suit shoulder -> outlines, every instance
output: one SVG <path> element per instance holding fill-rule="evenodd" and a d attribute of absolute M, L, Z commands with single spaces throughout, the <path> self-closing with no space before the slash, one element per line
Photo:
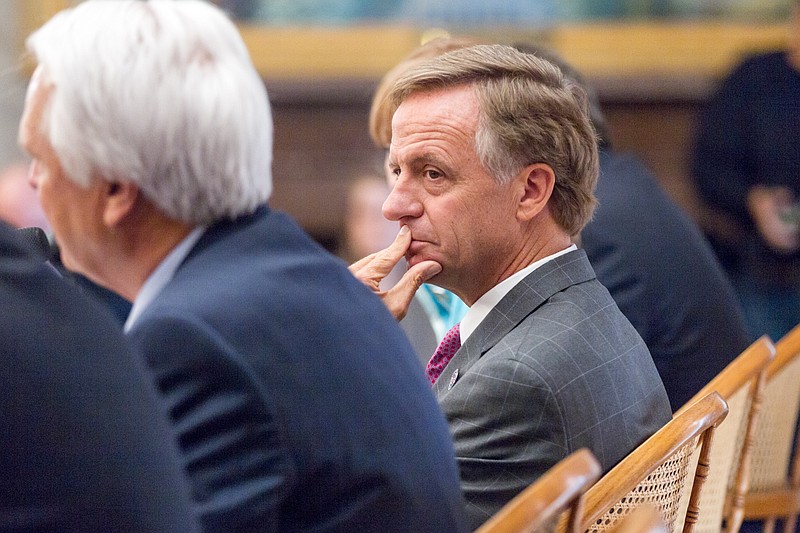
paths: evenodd
<path fill-rule="evenodd" d="M 522 362 L 552 379 L 560 380 L 567 376 L 574 376 L 594 367 L 617 364 L 620 354 L 636 355 L 652 362 L 646 346 L 631 324 L 624 316 L 606 289 L 595 279 L 572 286 L 554 295 L 543 305 L 522 320 L 519 325 L 503 338 L 493 350 L 500 348 L 507 350 Z"/>

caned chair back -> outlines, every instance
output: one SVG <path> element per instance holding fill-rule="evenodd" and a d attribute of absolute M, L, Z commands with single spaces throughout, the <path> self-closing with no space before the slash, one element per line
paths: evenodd
<path fill-rule="evenodd" d="M 638 507 L 627 516 L 618 522 L 610 533 L 667 533 L 666 525 L 655 507 L 648 505 Z"/>
<path fill-rule="evenodd" d="M 800 510 L 800 466 L 797 453 L 793 454 L 800 402 L 800 324 L 777 342 L 775 359 L 768 367 L 761 411 L 756 434 L 753 441 L 752 450 L 750 487 L 744 502 L 744 520 L 765 520 L 765 531 L 772 531 L 778 518 L 784 518 L 784 531 L 794 531 L 797 515 Z"/>
<path fill-rule="evenodd" d="M 607 532 L 618 525 L 618 521 L 639 507 L 649 505 L 657 509 L 669 532 L 675 531 L 676 526 L 690 533 L 697 518 L 699 498 L 704 480 L 707 475 L 714 430 L 725 417 L 728 411 L 727 404 L 718 393 L 713 392 L 675 416 L 654 434 L 626 456 L 587 491 L 584 500 L 584 510 L 579 530 L 594 532 Z M 556 530 L 560 533 L 566 532 L 567 521 L 562 518 Z M 678 515 L 682 508 L 687 509 L 685 517 Z M 688 503 L 683 506 L 681 500 L 688 497 Z M 688 485 L 691 490 L 684 490 Z"/>
<path fill-rule="evenodd" d="M 737 533 L 742 521 L 744 498 L 748 488 L 751 451 L 768 366 L 775 356 L 775 347 L 769 338 L 764 336 L 752 344 L 739 355 L 704 387 L 683 407 L 676 414 L 713 391 L 718 392 L 727 403 L 729 410 L 725 422 L 715 430 L 714 445 L 711 450 L 709 474 L 704 484 L 699 503 L 700 514 L 693 530 L 698 533 Z"/>
<path fill-rule="evenodd" d="M 579 450 L 568 456 L 554 466 L 506 505 L 478 529 L 476 533 L 518 533 L 538 531 L 551 528 L 558 517 L 565 511 L 569 514 L 567 520 L 571 525 L 569 531 L 577 533 L 573 526 L 579 521 L 583 494 L 599 477 L 601 473 L 600 464 L 591 452 L 585 448 Z"/>

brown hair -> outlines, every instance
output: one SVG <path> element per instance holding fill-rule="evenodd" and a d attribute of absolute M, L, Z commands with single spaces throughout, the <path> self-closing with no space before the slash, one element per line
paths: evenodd
<path fill-rule="evenodd" d="M 546 163 L 554 170 L 556 180 L 551 203 L 555 222 L 572 235 L 577 234 L 591 218 L 596 202 L 594 191 L 599 172 L 596 134 L 589 115 L 586 93 L 580 85 L 566 76 L 550 62 L 504 45 L 476 45 L 440 55 L 410 68 L 396 80 L 386 97 L 396 109 L 411 94 L 464 85 L 473 85 L 481 108 L 475 142 L 476 151 L 483 165 L 501 182 L 507 181 L 524 166 L 535 163 Z"/>
<path fill-rule="evenodd" d="M 564 75 L 576 82 L 586 91 L 589 108 L 590 118 L 598 136 L 598 141 L 601 147 L 610 145 L 610 139 L 609 126 L 602 111 L 598 93 L 594 88 L 578 70 L 566 61 L 563 57 L 550 47 L 535 43 L 513 43 L 514 48 L 523 52 L 535 55 L 550 62 L 559 68 Z"/>
<path fill-rule="evenodd" d="M 429 59 L 451 51 L 477 44 L 477 42 L 466 38 L 444 37 L 438 37 L 423 44 L 413 50 L 394 67 L 384 75 L 373 95 L 369 118 L 369 133 L 374 143 L 382 148 L 387 148 L 391 140 L 391 121 L 396 107 L 386 98 L 392 86 L 397 79 L 410 68 L 420 64 Z"/>

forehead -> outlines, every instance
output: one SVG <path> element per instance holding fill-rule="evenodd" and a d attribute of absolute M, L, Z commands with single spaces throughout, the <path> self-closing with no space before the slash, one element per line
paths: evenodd
<path fill-rule="evenodd" d="M 392 120 L 392 140 L 389 151 L 394 156 L 400 151 L 421 143 L 466 145 L 472 146 L 478 122 L 479 105 L 474 89 L 468 85 L 459 87 L 414 93 L 404 100 L 397 109 Z"/>
<path fill-rule="evenodd" d="M 27 90 L 23 114 L 20 122 L 19 137 L 19 143 L 23 148 L 28 149 L 35 148 L 35 144 L 42 140 L 41 129 L 42 118 L 49 94 L 52 87 L 46 83 L 41 72 L 41 68 L 37 68 L 32 77 Z"/>

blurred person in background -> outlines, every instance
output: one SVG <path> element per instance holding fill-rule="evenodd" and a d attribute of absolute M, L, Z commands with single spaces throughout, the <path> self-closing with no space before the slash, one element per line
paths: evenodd
<path fill-rule="evenodd" d="M 343 248 L 339 254 L 350 263 L 379 251 L 390 245 L 394 239 L 397 231 L 397 224 L 383 217 L 382 206 L 391 190 L 385 176 L 376 173 L 359 175 L 349 186 L 346 202 Z M 424 369 L 441 339 L 437 337 L 428 314 L 420 302 L 422 298 L 418 296 L 411 300 L 406 314 L 399 323 L 414 349 Z M 404 265 L 398 263 L 394 268 L 381 282 L 381 289 L 387 289 L 395 285 L 404 272 Z"/>
<path fill-rule="evenodd" d="M 353 179 L 348 188 L 346 200 L 342 248 L 340 254 L 344 259 L 351 262 L 384 248 L 394 239 L 397 230 L 396 225 L 382 216 L 381 208 L 390 189 L 385 177 L 377 174 L 363 174 Z M 389 282 L 397 280 L 391 276 L 385 281 Z"/>
<path fill-rule="evenodd" d="M 381 301 L 351 276 L 344 264 L 322 249 L 287 216 L 266 205 L 272 189 L 272 118 L 265 87 L 234 24 L 218 8 L 201 0 L 87 2 L 61 12 L 28 38 L 27 47 L 38 64 L 31 81 L 20 128 L 20 142 L 33 158 L 31 177 L 59 244 L 64 265 L 134 302 L 125 324 L 126 338 L 147 364 L 169 412 L 198 513 L 205 531 L 463 531 L 463 503 L 451 439 L 444 419 L 408 341 Z"/>
<path fill-rule="evenodd" d="M 700 116 L 693 155 L 694 175 L 701 198 L 711 210 L 720 213 L 733 223 L 737 237 L 731 240 L 712 239 L 726 267 L 742 304 L 751 338 L 755 339 L 765 333 L 778 340 L 800 321 L 800 141 L 800 2 L 794 1 L 786 49 L 750 57 L 735 68 L 721 84 Z"/>

